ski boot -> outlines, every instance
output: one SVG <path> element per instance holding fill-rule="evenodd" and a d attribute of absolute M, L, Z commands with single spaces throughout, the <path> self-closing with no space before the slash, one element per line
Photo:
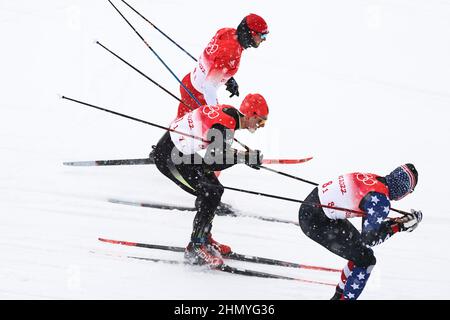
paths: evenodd
<path fill-rule="evenodd" d="M 204 243 L 196 243 L 190 242 L 185 250 L 184 256 L 187 261 L 191 264 L 196 265 L 206 265 L 212 269 L 219 268 L 224 263 L 221 257 L 218 256 L 211 250 L 209 245 Z"/>
<path fill-rule="evenodd" d="M 207 244 L 214 248 L 221 256 L 225 256 L 231 253 L 232 251 L 230 246 L 222 244 L 214 240 L 211 233 L 208 233 L 207 238 Z"/>

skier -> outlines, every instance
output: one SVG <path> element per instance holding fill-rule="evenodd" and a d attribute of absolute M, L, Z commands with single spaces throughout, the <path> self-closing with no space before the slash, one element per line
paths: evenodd
<path fill-rule="evenodd" d="M 257 48 L 266 39 L 268 32 L 268 28 L 267 24 L 263 18 L 255 14 L 249 14 L 242 20 L 237 29 L 231 28 L 223 28 L 217 31 L 215 35 L 204 50 L 198 61 L 197 65 L 193 71 L 185 76 L 182 81 L 183 85 L 191 92 L 200 103 L 200 105 L 218 105 L 217 91 L 220 86 L 225 84 L 227 90 L 231 93 L 230 97 L 239 96 L 239 87 L 233 76 L 237 73 L 240 63 L 242 51 L 251 47 Z M 183 86 L 180 86 L 181 100 L 192 108 L 190 108 L 181 103 L 179 104 L 177 118 L 181 117 L 188 112 L 199 107 L 198 103 L 190 96 Z"/>
<path fill-rule="evenodd" d="M 195 205 L 197 210 L 193 225 L 190 241 L 185 251 L 185 257 L 191 264 L 206 264 L 213 268 L 224 264 L 221 256 L 231 253 L 231 248 L 214 240 L 211 235 L 212 221 L 222 196 L 224 189 L 214 173 L 230 167 L 237 163 L 244 163 L 256 169 L 261 163 L 263 154 L 258 150 L 239 151 L 231 147 L 235 130 L 244 129 L 254 132 L 265 125 L 268 115 L 268 107 L 264 98 L 259 94 L 249 94 L 244 99 L 239 110 L 229 105 L 222 105 L 204 106 L 188 113 L 172 122 L 170 129 L 175 131 L 169 131 L 160 139 L 155 149 L 155 164 L 160 171 L 184 190 L 196 197 Z"/>
<path fill-rule="evenodd" d="M 418 173 L 413 164 L 405 164 L 397 168 L 385 177 L 367 173 L 353 173 L 341 175 L 337 178 L 320 185 L 311 192 L 300 207 L 299 214 L 299 223 L 302 230 L 307 236 L 332 252 L 349 261 L 342 271 L 341 279 L 331 300 L 346 300 L 357 299 L 362 292 L 375 265 L 376 261 L 373 251 L 370 247 L 380 244 L 397 232 L 406 231 L 410 232 L 417 228 L 422 219 L 422 212 L 412 209 L 410 213 L 399 218 L 387 219 L 390 209 L 390 201 L 401 199 L 413 191 L 418 181 Z M 361 234 L 347 218 L 356 216 L 350 212 L 328 208 L 320 207 L 320 205 L 350 209 L 364 213 Z M 319 206 L 310 205 L 311 203 L 319 204 Z"/>

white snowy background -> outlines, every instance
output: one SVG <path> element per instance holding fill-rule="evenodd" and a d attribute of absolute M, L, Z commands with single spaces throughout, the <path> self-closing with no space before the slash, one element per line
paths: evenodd
<path fill-rule="evenodd" d="M 177 82 L 107 2 L 98 0 L 1 0 L 0 11 L 0 299 L 329 299 L 335 290 L 331 287 L 286 280 L 268 280 L 123 258 L 127 255 L 181 259 L 180 254 L 99 243 L 97 237 L 181 246 L 188 244 L 194 214 L 110 204 L 108 198 L 192 205 L 194 200 L 151 166 L 89 167 L 63 167 L 63 161 L 145 157 L 162 134 L 161 130 L 59 99 L 59 93 L 166 126 L 176 114 L 177 102 L 93 42 L 100 41 L 179 96 Z M 262 92 L 270 105 L 270 118 L 265 128 L 253 135 L 239 131 L 237 138 L 264 151 L 266 158 L 315 156 L 307 164 L 273 167 L 320 183 L 341 173 L 359 171 L 386 174 L 399 165 L 411 161 L 419 170 L 419 183 L 414 193 L 393 206 L 403 210 L 423 209 L 424 220 L 415 232 L 399 234 L 375 249 L 377 264 L 360 299 L 450 299 L 448 236 L 450 232 L 449 184 L 450 92 L 450 0 L 380 0 L 236 1 L 128 0 L 138 10 L 197 57 L 219 27 L 236 27 L 245 15 L 252 12 L 265 17 L 270 29 L 268 40 L 257 49 L 245 50 L 237 77 L 242 96 L 229 99 L 226 90 L 219 91 L 220 101 L 238 106 L 247 93 Z M 294 225 L 266 222 L 250 218 L 215 217 L 213 232 L 216 239 L 232 246 L 236 252 L 336 268 L 342 268 L 346 262 L 309 239 Z M 263 170 L 258 171 L 238 165 L 222 173 L 223 185 L 245 188 L 304 200 L 313 187 Z M 180 78 L 195 67 L 193 61 L 117 0 L 116 4 Z M 296 220 L 299 205 L 226 190 L 222 200 L 245 213 Z M 233 265 L 305 279 L 337 283 L 340 274 L 229 262 Z"/>

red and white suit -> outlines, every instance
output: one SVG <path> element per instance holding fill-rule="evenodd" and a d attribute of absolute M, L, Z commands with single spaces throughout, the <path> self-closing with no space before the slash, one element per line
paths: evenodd
<path fill-rule="evenodd" d="M 239 42 L 234 28 L 224 28 L 219 30 L 206 47 L 200 57 L 197 65 L 193 71 L 185 76 L 182 81 L 183 85 L 192 92 L 201 105 L 218 105 L 217 94 L 218 88 L 223 85 L 232 77 L 237 73 L 240 64 L 241 54 L 244 49 Z M 192 108 L 189 108 L 180 102 L 177 115 L 178 119 L 188 112 L 199 107 L 197 103 L 186 91 L 181 85 L 180 87 L 181 99 Z"/>

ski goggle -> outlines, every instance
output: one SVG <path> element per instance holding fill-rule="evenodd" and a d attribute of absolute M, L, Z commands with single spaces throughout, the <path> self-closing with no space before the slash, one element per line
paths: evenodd
<path fill-rule="evenodd" d="M 267 38 L 268 32 L 262 33 L 251 30 L 250 30 L 253 37 L 254 37 L 258 36 L 261 40 L 261 42 L 266 40 Z"/>
<path fill-rule="evenodd" d="M 409 182 L 409 185 L 410 193 L 413 192 L 417 184 L 416 178 L 415 177 L 413 173 L 406 165 L 402 165 L 401 167 L 406 174 L 407 174 Z"/>
<path fill-rule="evenodd" d="M 256 117 L 258 121 L 256 124 L 256 126 L 257 128 L 264 127 L 267 120 L 267 118 L 264 118 L 256 115 Z"/>

